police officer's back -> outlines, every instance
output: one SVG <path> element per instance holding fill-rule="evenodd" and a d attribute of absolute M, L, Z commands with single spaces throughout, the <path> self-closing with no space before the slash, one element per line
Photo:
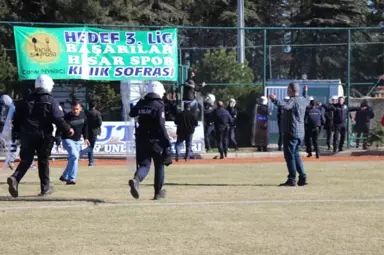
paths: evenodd
<path fill-rule="evenodd" d="M 306 110 L 304 119 L 305 127 L 305 139 L 306 149 L 308 154 L 308 158 L 312 156 L 312 145 L 314 146 L 316 157 L 319 158 L 318 138 L 320 129 L 323 124 L 324 124 L 325 120 L 323 115 L 321 111 L 317 106 L 316 108 L 316 102 L 313 100 L 311 100 L 309 105 Z"/>
<path fill-rule="evenodd" d="M 217 104 L 217 108 L 213 112 L 213 117 L 214 125 L 216 130 L 218 147 L 220 154 L 220 159 L 222 159 L 227 156 L 228 146 L 228 142 L 229 128 L 233 123 L 233 119 L 229 112 L 224 108 L 223 107 L 223 102 L 218 100 Z"/>
<path fill-rule="evenodd" d="M 223 107 L 223 102 L 219 101 L 218 101 L 217 105 L 217 109 L 214 110 L 212 114 L 212 116 L 214 123 L 216 129 L 220 130 L 224 128 L 228 128 L 233 122 L 233 118 L 229 112 L 224 108 Z"/>
<path fill-rule="evenodd" d="M 305 117 L 305 121 L 306 129 L 312 130 L 320 128 L 323 124 L 324 124 L 325 120 L 321 111 L 318 107 L 317 108 L 314 101 L 311 101 L 310 105 L 307 109 Z"/>
<path fill-rule="evenodd" d="M 138 127 L 136 130 L 136 155 L 137 163 L 139 167 L 136 172 L 134 178 L 129 181 L 132 196 L 137 199 L 139 198 L 139 183 L 145 179 L 150 169 L 151 160 L 154 159 L 155 173 L 155 185 L 154 183 L 155 194 L 154 199 L 161 199 L 165 197 L 166 191 L 162 189 L 164 181 L 164 164 L 169 165 L 171 162 L 169 156 L 167 153 L 170 146 L 170 142 L 168 134 L 165 127 L 165 122 L 164 103 L 161 96 L 163 95 L 165 91 L 163 85 L 159 82 L 151 82 L 147 90 L 148 91 L 147 95 L 134 106 L 130 113 L 130 117 L 138 117 Z"/>
<path fill-rule="evenodd" d="M 35 152 L 37 153 L 38 159 L 39 174 L 41 185 L 41 191 L 40 195 L 46 195 L 54 192 L 50 186 L 49 171 L 49 159 L 53 145 L 54 139 L 53 134 L 53 124 L 64 133 L 68 133 L 72 137 L 73 131 L 63 118 L 63 113 L 59 108 L 59 104 L 50 93 L 54 84 L 52 78 L 47 75 L 40 75 L 35 82 L 35 90 L 23 100 L 16 105 L 16 110 L 14 118 L 14 122 L 13 135 L 14 139 L 20 136 L 21 150 L 21 162 L 12 176 L 8 178 L 9 192 L 14 197 L 18 197 L 18 184 L 25 174 L 33 161 Z"/>

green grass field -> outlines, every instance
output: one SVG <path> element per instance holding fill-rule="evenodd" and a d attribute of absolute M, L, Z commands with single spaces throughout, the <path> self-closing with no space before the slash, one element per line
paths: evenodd
<path fill-rule="evenodd" d="M 11 172 L 5 169 L 0 171 L 0 255 L 18 254 L 80 254 L 84 255 L 125 254 L 215 254 L 338 255 L 384 255 L 384 170 L 383 161 L 367 162 L 322 162 L 305 164 L 310 185 L 305 187 L 281 188 L 276 186 L 285 180 L 287 174 L 284 163 L 243 164 L 173 165 L 166 169 L 166 187 L 169 196 L 163 201 L 153 201 L 153 171 L 141 186 L 141 200 L 135 200 L 130 196 L 127 181 L 134 174 L 122 166 L 97 167 L 93 168 L 80 167 L 77 186 L 67 186 L 57 181 L 63 168 L 53 168 L 51 174 L 55 189 L 54 195 L 43 199 L 36 197 L 40 189 L 36 170 L 30 170 L 19 187 L 19 199 L 12 199 L 8 194 L 6 178 Z"/>

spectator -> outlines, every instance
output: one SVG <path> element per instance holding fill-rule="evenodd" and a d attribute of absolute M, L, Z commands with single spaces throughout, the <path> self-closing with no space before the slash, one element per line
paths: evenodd
<path fill-rule="evenodd" d="M 280 102 L 275 94 L 269 95 L 269 97 L 274 104 L 278 107 L 283 107 L 283 141 L 284 155 L 289 174 L 286 182 L 279 186 L 295 186 L 297 185 L 302 186 L 307 185 L 307 176 L 304 170 L 304 167 L 299 153 L 300 147 L 303 142 L 304 136 L 304 120 L 306 109 L 310 101 L 306 98 L 307 94 L 307 86 L 304 87 L 304 97 L 299 96 L 300 87 L 298 83 L 293 82 L 288 85 L 287 93 L 290 98 L 289 102 Z M 299 180 L 296 184 L 296 172 L 299 172 Z"/>

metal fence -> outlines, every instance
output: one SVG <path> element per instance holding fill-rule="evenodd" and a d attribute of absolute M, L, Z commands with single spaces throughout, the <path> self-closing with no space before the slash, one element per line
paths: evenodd
<path fill-rule="evenodd" d="M 221 50 L 237 50 L 237 33 L 238 29 L 244 29 L 245 39 L 245 57 L 248 65 L 252 70 L 254 78 L 251 82 L 244 83 L 210 80 L 205 81 L 210 89 L 214 88 L 218 91 L 225 86 L 260 86 L 259 92 L 263 93 L 263 88 L 268 85 L 268 79 L 300 79 L 305 75 L 307 79 L 341 79 L 344 86 L 345 96 L 351 97 L 374 96 L 376 86 L 384 83 L 377 78 L 384 73 L 384 31 L 379 27 L 247 27 L 243 28 L 229 27 L 208 27 L 176 26 L 178 30 L 179 56 L 180 73 L 178 83 L 174 86 L 179 88 L 187 77 L 188 70 L 195 65 L 203 61 L 206 53 L 210 51 Z M 8 54 L 15 63 L 16 58 L 12 28 L 16 25 L 40 27 L 65 27 L 84 26 L 120 30 L 154 30 L 166 27 L 160 26 L 139 26 L 104 24 L 37 23 L 31 22 L 16 22 L 0 21 L 0 44 L 4 45 Z M 177 90 L 179 103 L 182 96 L 182 90 Z M 217 98 L 226 100 L 229 98 Z"/>

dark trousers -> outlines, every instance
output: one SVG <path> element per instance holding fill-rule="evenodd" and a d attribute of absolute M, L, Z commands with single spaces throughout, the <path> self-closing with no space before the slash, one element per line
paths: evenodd
<path fill-rule="evenodd" d="M 344 125 L 335 125 L 334 129 L 333 146 L 334 151 L 336 152 L 336 149 L 339 148 L 339 150 L 342 150 L 344 145 L 346 133 L 346 126 Z M 340 139 L 339 141 L 339 137 L 340 135 Z"/>
<path fill-rule="evenodd" d="M 333 130 L 332 132 L 333 127 L 331 126 L 327 126 L 326 129 L 326 142 L 329 150 L 331 146 L 331 140 L 332 134 Z"/>
<path fill-rule="evenodd" d="M 140 182 L 144 180 L 148 174 L 150 169 L 152 158 L 154 162 L 155 177 L 154 180 L 154 186 L 155 194 L 159 193 L 164 183 L 164 159 L 162 155 L 163 148 L 162 148 L 156 143 L 153 144 L 148 141 L 138 140 L 136 143 L 137 146 L 136 151 L 136 155 L 138 167 L 135 174 L 135 178 Z"/>
<path fill-rule="evenodd" d="M 299 153 L 300 151 L 300 146 L 302 142 L 301 138 L 296 138 L 286 134 L 283 135 L 283 140 L 284 156 L 287 166 L 289 174 L 287 178 L 296 181 L 296 172 L 299 173 L 299 178 L 306 178 L 306 174 L 304 170 L 303 164 Z"/>
<path fill-rule="evenodd" d="M 12 176 L 15 177 L 18 182 L 20 182 L 30 167 L 33 161 L 36 152 L 38 159 L 38 171 L 40 180 L 41 192 L 43 193 L 48 191 L 50 185 L 49 168 L 49 160 L 54 141 L 54 139 L 52 136 L 42 137 L 32 134 L 24 133 L 26 134 L 21 135 L 20 142 L 21 146 L 20 151 L 20 155 L 21 161 L 17 168 Z"/>
<path fill-rule="evenodd" d="M 204 129 L 206 130 L 204 130 L 205 142 L 206 150 L 211 150 L 211 147 L 210 138 L 214 130 L 215 130 L 214 125 L 206 125 Z"/>
<path fill-rule="evenodd" d="M 184 134 L 177 134 L 177 141 L 175 146 L 176 152 L 176 158 L 177 160 L 179 158 L 179 154 L 180 148 L 184 141 L 185 141 L 185 159 L 189 159 L 192 151 L 192 143 L 193 133 L 186 133 Z"/>
<path fill-rule="evenodd" d="M 93 152 L 94 148 L 97 138 L 98 137 L 89 137 L 90 147 L 89 145 L 88 156 L 89 164 L 94 164 L 94 154 Z"/>
<path fill-rule="evenodd" d="M 232 146 L 233 145 L 234 148 L 237 149 L 237 144 L 235 134 L 235 127 L 230 127 L 229 130 L 229 142 Z"/>
<path fill-rule="evenodd" d="M 319 155 L 318 141 L 319 131 L 320 127 L 317 128 L 309 128 L 305 130 L 305 138 L 306 152 L 309 154 L 313 153 L 312 152 L 312 144 L 317 156 Z"/>
<path fill-rule="evenodd" d="M 223 127 L 219 127 L 216 129 L 218 148 L 221 156 L 223 156 L 225 154 L 227 154 L 228 148 L 228 143 L 229 127 L 227 126 Z"/>
<path fill-rule="evenodd" d="M 360 143 L 360 139 L 361 135 L 363 135 L 362 140 L 363 138 L 363 148 L 366 149 L 367 147 L 367 142 L 369 133 L 369 129 L 368 127 L 364 127 L 362 128 L 358 128 L 356 134 L 357 132 L 356 137 L 356 147 L 358 148 Z"/>
<path fill-rule="evenodd" d="M 283 137 L 282 130 L 280 124 L 278 124 L 279 133 L 278 142 L 278 149 L 281 150 L 282 145 L 283 141 Z"/>

